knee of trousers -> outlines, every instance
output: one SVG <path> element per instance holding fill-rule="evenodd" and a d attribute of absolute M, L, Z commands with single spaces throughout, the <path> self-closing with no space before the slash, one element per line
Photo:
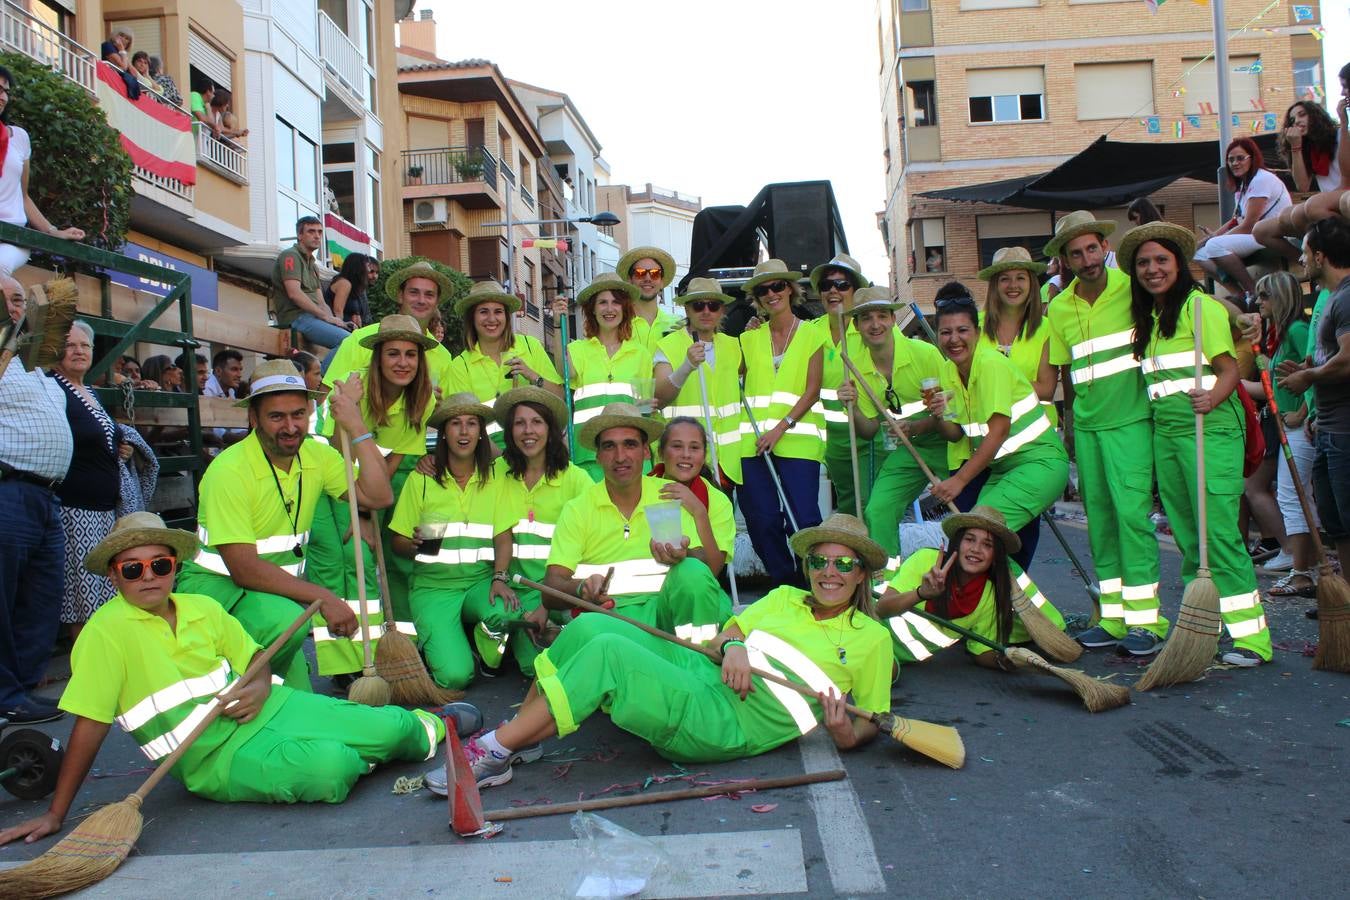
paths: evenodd
<path fill-rule="evenodd" d="M 439 686 L 449 689 L 462 689 L 472 681 L 474 670 L 472 651 L 463 625 L 456 621 L 433 626 L 424 632 L 420 625 L 418 630 L 421 650 L 433 679 Z M 449 629 L 459 629 L 459 635 L 454 634 Z"/>

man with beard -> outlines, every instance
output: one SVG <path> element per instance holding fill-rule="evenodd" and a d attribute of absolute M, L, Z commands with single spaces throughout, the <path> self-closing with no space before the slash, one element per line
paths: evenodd
<path fill-rule="evenodd" d="M 682 320 L 661 308 L 659 302 L 664 290 L 675 279 L 676 263 L 669 253 L 651 245 L 632 249 L 621 258 L 615 272 L 638 289 L 639 298 L 635 305 L 638 317 L 633 321 L 633 337 L 654 355 L 662 338 L 679 328 Z"/>

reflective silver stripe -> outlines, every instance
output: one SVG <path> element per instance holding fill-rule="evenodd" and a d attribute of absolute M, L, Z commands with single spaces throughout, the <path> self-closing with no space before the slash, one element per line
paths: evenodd
<path fill-rule="evenodd" d="M 1253 636 L 1267 628 L 1266 616 L 1262 615 L 1257 618 L 1243 622 L 1225 623 L 1230 636 L 1236 639 Z"/>
<path fill-rule="evenodd" d="M 1125 608 L 1123 603 L 1115 602 L 1103 602 L 1101 605 L 1101 615 L 1103 618 L 1118 619 L 1123 619 L 1125 612 Z"/>
<path fill-rule="evenodd" d="M 220 575 L 231 577 L 231 574 L 220 556 L 206 547 L 202 547 L 199 553 L 192 561 L 199 567 Z"/>
<path fill-rule="evenodd" d="M 1159 584 L 1156 582 L 1151 584 L 1139 585 L 1126 585 L 1120 588 L 1120 592 L 1123 600 L 1128 601 L 1146 600 L 1156 598 Z"/>
<path fill-rule="evenodd" d="M 994 458 L 1003 458 L 1010 455 L 1051 428 L 1050 423 L 1044 412 L 1040 412 L 1037 419 L 1016 434 L 1009 437 L 1003 442 Z M 1039 402 L 1036 407 L 1039 411 Z"/>
<path fill-rule="evenodd" d="M 898 415 L 903 418 L 908 418 L 921 413 L 926 412 L 926 407 L 923 401 L 921 400 L 910 403 L 902 403 Z"/>
<path fill-rule="evenodd" d="M 435 756 L 439 742 L 437 736 L 435 725 L 429 718 L 430 714 L 420 710 L 412 711 L 426 732 L 428 740 L 428 752 L 424 760 L 430 760 Z"/>
<path fill-rule="evenodd" d="M 492 437 L 501 433 L 503 429 L 499 423 L 494 419 L 488 421 L 487 428 L 487 436 Z"/>
<path fill-rule="evenodd" d="M 1131 355 L 1126 354 L 1109 360 L 1091 364 L 1072 370 L 1071 375 L 1072 383 L 1076 385 L 1128 371 L 1136 369 L 1138 365 Z"/>
<path fill-rule="evenodd" d="M 824 428 L 816 426 L 804 421 L 799 421 L 796 426 L 788 431 L 783 437 L 794 436 L 815 437 L 823 441 L 827 436 Z M 761 435 L 766 433 L 779 424 L 783 420 L 772 418 L 757 419 Z M 747 421 L 740 424 L 740 433 L 743 437 L 748 436 L 753 437 L 754 431 L 751 424 Z"/>
<path fill-rule="evenodd" d="M 838 393 L 836 389 L 821 388 L 819 392 L 819 400 L 823 402 L 831 402 L 836 403 L 840 402 L 838 398 Z"/>
<path fill-rule="evenodd" d="M 445 527 L 442 539 L 460 538 L 486 539 L 491 540 L 494 536 L 493 525 L 480 523 L 464 522 L 432 522 L 427 524 L 432 527 Z"/>
<path fill-rule="evenodd" d="M 933 655 L 926 645 L 911 634 L 905 620 L 902 616 L 893 616 L 887 619 L 894 634 L 909 651 L 916 661 L 924 661 Z"/>
<path fill-rule="evenodd" d="M 209 714 L 215 703 L 202 703 L 194 707 L 187 717 L 170 731 L 141 745 L 141 749 L 151 761 L 156 761 L 171 753 L 195 728 L 199 722 Z"/>
<path fill-rule="evenodd" d="M 1254 607 L 1259 601 L 1259 594 L 1255 591 L 1219 598 L 1220 608 L 1221 613 L 1229 613 L 1236 612 Z"/>
<path fill-rule="evenodd" d="M 309 531 L 298 534 L 285 534 L 259 539 L 254 542 L 258 553 L 263 554 L 283 552 L 289 552 L 298 542 L 303 546 L 308 542 Z"/>
<path fill-rule="evenodd" d="M 1116 349 L 1130 345 L 1133 339 L 1133 330 L 1126 330 L 1089 339 L 1073 345 L 1070 352 L 1073 359 L 1078 360 L 1099 352 Z"/>
<path fill-rule="evenodd" d="M 574 390 L 573 395 L 574 403 L 597 397 L 603 397 L 624 396 L 636 399 L 636 393 L 634 387 L 626 382 L 618 381 L 612 382 L 606 381 L 580 387 Z"/>
<path fill-rule="evenodd" d="M 217 668 L 207 674 L 182 680 L 152 693 L 135 704 L 132 708 L 115 719 L 124 730 L 130 732 L 140 728 L 156 716 L 170 711 L 184 703 L 199 698 L 216 694 L 229 683 L 232 668 L 228 660 L 222 658 Z"/>
<path fill-rule="evenodd" d="M 614 595 L 658 593 L 661 589 L 669 568 L 649 558 L 602 564 L 579 564 L 573 574 L 574 578 L 584 580 L 596 574 L 604 576 L 611 567 L 615 570 L 607 593 Z"/>
<path fill-rule="evenodd" d="M 980 437 L 987 436 L 989 429 L 987 424 L 981 423 L 962 424 L 962 431 L 969 437 Z"/>
<path fill-rule="evenodd" d="M 922 638 L 930 644 L 945 648 L 957 643 L 960 637 L 953 637 L 946 634 L 934 623 L 914 613 L 907 611 L 901 615 L 912 629 Z"/>
<path fill-rule="evenodd" d="M 555 524 L 532 520 L 528 518 L 520 518 L 513 528 L 515 535 L 527 534 L 551 539 L 555 531 Z"/>
<path fill-rule="evenodd" d="M 1115 593 L 1120 593 L 1122 590 L 1122 580 L 1119 578 L 1113 578 L 1109 579 L 1104 579 L 1099 582 L 1099 590 L 1103 595 Z"/>
<path fill-rule="evenodd" d="M 1140 367 L 1145 374 L 1150 374 L 1161 370 L 1194 368 L 1195 362 L 1195 351 L 1183 351 L 1173 353 L 1147 357 L 1140 362 Z M 1209 358 L 1203 358 L 1203 365 L 1209 365 Z"/>
<path fill-rule="evenodd" d="M 482 547 L 442 548 L 433 559 L 427 561 L 439 564 L 460 565 L 486 561 L 491 563 L 494 559 L 494 547 Z"/>
<path fill-rule="evenodd" d="M 673 405 L 666 408 L 667 417 L 672 419 L 678 417 L 688 417 L 697 419 L 702 422 L 703 414 L 701 405 Z"/>
<path fill-rule="evenodd" d="M 848 421 L 849 417 L 847 412 L 843 410 L 834 410 L 828 408 L 824 410 L 824 418 L 827 423 L 841 424 L 846 425 Z"/>
<path fill-rule="evenodd" d="M 837 696 L 843 694 L 833 682 L 815 663 L 794 647 L 771 633 L 761 630 L 753 630 L 745 641 L 752 665 L 758 668 L 767 668 L 779 675 L 781 671 L 771 665 L 767 657 L 771 656 L 806 684 L 813 692 L 826 693 L 832 690 Z M 772 682 L 764 682 L 770 691 L 786 708 L 802 734 L 807 734 L 816 727 L 817 721 L 803 695 Z"/>
<path fill-rule="evenodd" d="M 713 639 L 719 632 L 719 628 L 715 624 L 697 625 L 689 623 L 676 626 L 674 632 L 677 637 L 696 643 L 705 643 Z"/>
<path fill-rule="evenodd" d="M 1126 608 L 1123 615 L 1123 621 L 1128 626 L 1139 626 L 1143 625 L 1156 624 L 1158 620 L 1159 614 L 1157 606 L 1149 609 L 1137 610 Z"/>
<path fill-rule="evenodd" d="M 550 551 L 549 545 L 521 543 L 517 542 L 513 544 L 513 556 L 517 559 L 523 559 L 538 560 L 547 559 Z"/>
<path fill-rule="evenodd" d="M 603 413 L 603 406 L 598 406 L 587 409 L 574 409 L 573 421 L 575 425 L 580 425 Z"/>
<path fill-rule="evenodd" d="M 1150 400 L 1158 400 L 1177 393 L 1184 393 L 1196 387 L 1195 378 L 1184 378 L 1173 380 L 1165 381 L 1149 385 L 1147 389 Z M 1201 388 L 1208 390 L 1212 389 L 1217 382 L 1217 377 L 1213 375 L 1205 375 L 1201 380 Z"/>
<path fill-rule="evenodd" d="M 1027 395 L 1012 404 L 1010 412 L 1010 417 L 1015 423 L 1025 415 L 1039 408 L 1040 404 L 1039 397 L 1033 392 Z"/>

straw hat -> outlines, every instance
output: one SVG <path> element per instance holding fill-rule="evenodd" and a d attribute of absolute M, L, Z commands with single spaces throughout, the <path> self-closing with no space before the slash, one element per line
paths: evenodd
<path fill-rule="evenodd" d="M 905 307 L 903 303 L 893 302 L 883 298 L 867 299 L 861 303 L 856 303 L 849 312 L 850 316 L 856 319 L 865 313 L 875 311 L 884 311 L 893 312 Z"/>
<path fill-rule="evenodd" d="M 800 278 L 800 274 L 789 269 L 784 261 L 780 259 L 769 259 L 757 264 L 752 275 L 742 286 L 742 290 L 746 296 L 753 296 L 754 288 L 763 283 L 779 280 L 786 281 L 790 284 L 796 284 Z"/>
<path fill-rule="evenodd" d="M 1049 257 L 1058 256 L 1063 245 L 1079 236 L 1090 233 L 1095 233 L 1104 238 L 1115 231 L 1117 224 L 1114 220 L 1097 220 L 1090 211 L 1080 210 L 1069 213 L 1057 221 L 1053 238 L 1044 246 L 1044 256 Z"/>
<path fill-rule="evenodd" d="M 670 285 L 676 275 L 676 262 L 670 254 L 663 250 L 653 246 L 644 246 L 631 249 L 621 257 L 616 267 L 616 271 L 625 282 L 630 277 L 632 269 L 637 262 L 645 258 L 654 259 L 662 267 L 662 289 Z"/>
<path fill-rule="evenodd" d="M 521 302 L 518 296 L 507 293 L 501 285 L 494 280 L 489 279 L 474 284 L 466 295 L 456 302 L 454 308 L 455 314 L 462 317 L 479 304 L 486 302 L 497 302 L 505 306 L 508 315 L 520 310 Z"/>
<path fill-rule="evenodd" d="M 723 292 L 719 281 L 714 278 L 695 278 L 690 280 L 686 293 L 678 297 L 678 301 L 685 304 L 695 300 L 719 300 L 726 304 L 734 303 L 734 298 Z"/>
<path fill-rule="evenodd" d="M 577 294 L 577 304 L 585 304 L 591 301 L 596 294 L 606 290 L 626 294 L 634 303 L 638 300 L 640 293 L 636 286 L 621 278 L 614 272 L 602 272 L 595 279 Z"/>
<path fill-rule="evenodd" d="M 271 393 L 303 393 L 310 398 L 318 398 L 318 393 L 307 389 L 305 381 L 294 363 L 287 359 L 265 360 L 256 366 L 250 380 L 248 397 L 235 401 L 234 406 L 242 408 L 248 407 L 253 400 Z"/>
<path fill-rule="evenodd" d="M 1017 534 L 1008 528 L 1002 512 L 990 506 L 978 505 L 968 512 L 953 514 L 942 520 L 941 525 L 944 532 L 950 540 L 958 530 L 965 528 L 978 528 L 990 532 L 1003 544 L 1006 553 L 1012 554 L 1021 549 L 1021 541 Z"/>
<path fill-rule="evenodd" d="M 618 427 L 629 427 L 638 429 L 643 433 L 649 445 L 659 439 L 666 425 L 657 419 L 642 416 L 635 404 L 624 402 L 614 402 L 605 405 L 601 414 L 587 421 L 580 430 L 578 438 L 582 445 L 594 448 L 601 433 L 608 429 Z"/>
<path fill-rule="evenodd" d="M 870 537 L 864 523 L 852 515 L 834 513 L 820 525 L 803 529 L 795 533 L 789 540 L 792 551 L 803 559 L 810 553 L 811 548 L 822 543 L 837 543 L 848 547 L 860 555 L 867 566 L 875 573 L 884 568 L 888 558 L 882 547 Z"/>
<path fill-rule="evenodd" d="M 514 412 L 514 407 L 523 402 L 533 402 L 542 405 L 550 411 L 556 424 L 565 428 L 567 421 L 567 409 L 563 399 L 548 390 L 532 385 L 526 385 L 509 390 L 498 397 L 493 407 L 493 415 L 503 429 L 509 431 L 511 418 Z"/>
<path fill-rule="evenodd" d="M 377 331 L 360 339 L 360 346 L 371 350 L 383 343 L 396 340 L 409 342 L 420 345 L 424 350 L 437 346 L 437 341 L 424 332 L 413 317 L 400 314 L 391 314 L 381 320 Z"/>
<path fill-rule="evenodd" d="M 415 277 L 428 278 L 437 284 L 439 290 L 438 301 L 442 301 L 448 298 L 453 292 L 453 286 L 449 278 L 426 261 L 419 261 L 404 268 L 389 276 L 385 285 L 385 292 L 389 299 L 397 304 L 403 284 L 408 280 Z"/>
<path fill-rule="evenodd" d="M 811 272 L 809 278 L 813 290 L 819 293 L 819 283 L 826 269 L 832 268 L 841 270 L 846 273 L 856 289 L 866 287 L 868 283 L 867 279 L 862 275 L 860 264 L 848 254 L 838 253 L 829 261 L 815 267 Z"/>
<path fill-rule="evenodd" d="M 428 427 L 437 428 L 449 419 L 461 415 L 475 415 L 485 420 L 493 418 L 493 410 L 478 400 L 476 396 L 467 392 L 461 392 L 446 397 L 434 410 L 428 421 Z"/>
<path fill-rule="evenodd" d="M 1029 252 L 1026 248 L 1019 246 L 1001 248 L 995 252 L 991 266 L 978 271 L 978 278 L 984 281 L 989 281 L 996 277 L 1001 272 L 1014 269 L 1023 269 L 1030 273 L 1033 278 L 1044 273 L 1047 268 L 1046 264 L 1033 261 Z"/>
<path fill-rule="evenodd" d="M 1177 225 L 1162 221 L 1156 221 L 1134 227 L 1124 234 L 1116 251 L 1121 270 L 1133 276 L 1134 258 L 1142 243 L 1160 238 L 1170 240 L 1178 245 L 1184 257 L 1181 264 L 1188 265 L 1196 250 L 1196 236 L 1189 230 Z"/>
<path fill-rule="evenodd" d="M 89 552 L 84 561 L 85 569 L 94 574 L 106 577 L 111 560 L 118 554 L 128 549 L 143 546 L 163 545 L 169 547 L 180 562 L 189 560 L 196 556 L 198 549 L 198 538 L 193 534 L 184 530 L 167 528 L 161 517 L 153 513 L 144 511 L 131 513 L 117 520 L 108 534 Z"/>

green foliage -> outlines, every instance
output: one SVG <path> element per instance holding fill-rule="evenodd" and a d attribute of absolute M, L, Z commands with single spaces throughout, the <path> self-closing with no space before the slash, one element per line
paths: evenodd
<path fill-rule="evenodd" d="M 385 286 L 390 277 L 408 266 L 418 262 L 425 262 L 449 278 L 454 288 L 449 297 L 442 297 L 439 306 L 442 319 L 446 327 L 445 345 L 455 355 L 464 349 L 462 321 L 454 312 L 454 304 L 468 293 L 473 283 L 469 277 L 442 263 L 419 256 L 381 260 L 379 276 L 375 284 L 368 288 L 367 295 L 372 314 L 376 321 L 396 311 L 396 305 L 386 294 Z"/>
<path fill-rule="evenodd" d="M 79 86 L 26 56 L 3 52 L 0 61 L 13 75 L 7 118 L 9 123 L 26 129 L 32 141 L 32 157 L 30 162 L 29 195 L 44 214 L 57 227 L 77 226 L 86 232 L 86 243 L 107 249 L 121 248 L 129 225 L 132 194 L 132 163 L 95 100 Z"/>

